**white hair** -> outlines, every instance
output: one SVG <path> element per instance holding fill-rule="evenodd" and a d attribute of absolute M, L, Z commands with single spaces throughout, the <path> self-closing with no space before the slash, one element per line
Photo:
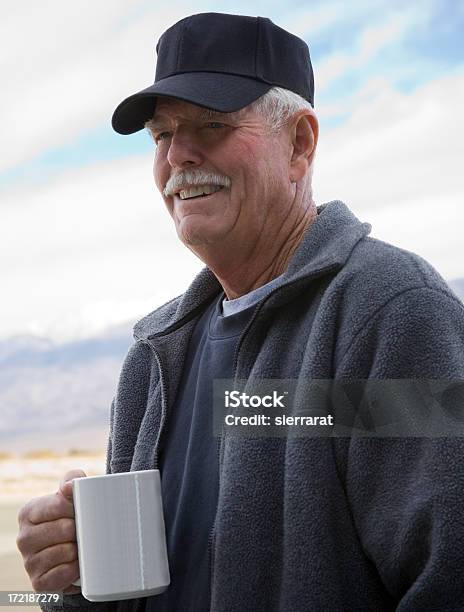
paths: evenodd
<path fill-rule="evenodd" d="M 270 128 L 274 131 L 279 131 L 291 116 L 296 112 L 300 110 L 307 109 L 313 110 L 313 108 L 307 100 L 294 92 L 280 87 L 272 87 L 269 91 L 250 104 L 246 108 L 259 114 L 265 118 Z"/>

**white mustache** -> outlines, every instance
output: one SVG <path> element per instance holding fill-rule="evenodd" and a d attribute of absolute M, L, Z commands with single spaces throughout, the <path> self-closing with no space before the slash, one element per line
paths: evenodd
<path fill-rule="evenodd" d="M 230 187 L 231 181 L 229 177 L 206 172 L 199 170 L 194 171 L 188 170 L 171 176 L 163 190 L 163 195 L 166 197 L 172 196 L 176 192 L 188 187 L 203 185 L 215 185 L 219 186 Z"/>

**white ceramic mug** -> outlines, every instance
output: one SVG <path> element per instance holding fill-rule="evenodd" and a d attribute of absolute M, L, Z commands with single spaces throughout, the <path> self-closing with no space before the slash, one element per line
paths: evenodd
<path fill-rule="evenodd" d="M 73 479 L 73 493 L 80 574 L 79 584 L 84 597 L 90 601 L 112 601 L 159 594 L 166 590 L 170 582 L 161 492 L 160 470 L 147 470 Z"/>

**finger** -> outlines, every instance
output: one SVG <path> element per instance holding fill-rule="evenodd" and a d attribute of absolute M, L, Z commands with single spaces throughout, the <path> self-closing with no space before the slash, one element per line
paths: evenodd
<path fill-rule="evenodd" d="M 27 572 L 30 576 L 39 576 L 44 574 L 54 567 L 58 566 L 62 564 L 71 563 L 78 559 L 78 552 L 76 543 L 68 542 L 50 546 L 35 554 L 28 556 L 25 560 L 24 565 Z"/>
<path fill-rule="evenodd" d="M 68 499 L 72 499 L 72 480 L 76 478 L 85 477 L 86 475 L 84 471 L 80 469 L 75 469 L 67 472 L 60 482 L 59 488 L 59 492 Z"/>
<path fill-rule="evenodd" d="M 17 539 L 17 545 L 24 557 L 35 554 L 48 547 L 63 543 L 76 541 L 75 522 L 73 518 L 61 518 L 53 521 L 36 524 L 24 524 Z"/>
<path fill-rule="evenodd" d="M 43 591 L 47 592 L 58 591 L 62 591 L 72 586 L 72 582 L 78 579 L 79 575 L 79 569 L 78 562 L 76 561 L 70 563 L 62 564 L 52 568 L 40 576 L 36 576 L 30 580 L 35 591 Z"/>
<path fill-rule="evenodd" d="M 20 512 L 19 518 L 20 522 L 28 522 L 34 524 L 39 524 L 45 522 L 53 521 L 60 518 L 74 518 L 74 507 L 72 502 L 59 493 L 53 494 L 44 496 L 31 500 Z"/>

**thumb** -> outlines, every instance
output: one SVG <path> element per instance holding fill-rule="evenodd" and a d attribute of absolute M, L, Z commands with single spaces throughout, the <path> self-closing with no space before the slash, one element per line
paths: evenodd
<path fill-rule="evenodd" d="M 71 500 L 73 495 L 72 490 L 72 480 L 76 478 L 87 477 L 84 471 L 80 469 L 75 469 L 67 472 L 61 480 L 59 487 L 59 492 L 66 498 Z"/>

